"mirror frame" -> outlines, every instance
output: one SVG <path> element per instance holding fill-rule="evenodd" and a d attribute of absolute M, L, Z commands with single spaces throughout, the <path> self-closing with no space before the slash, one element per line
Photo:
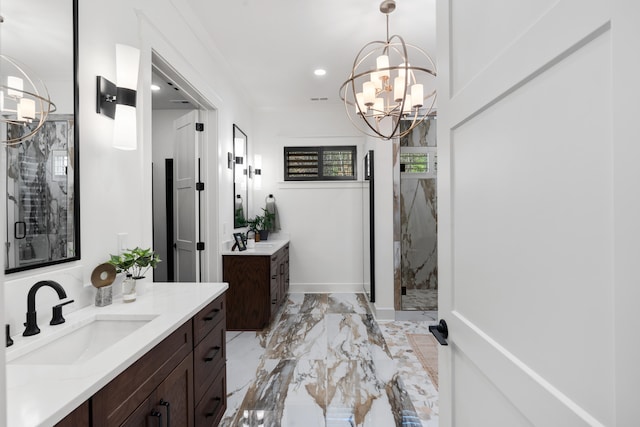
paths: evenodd
<path fill-rule="evenodd" d="M 9 274 L 53 265 L 76 261 L 81 259 L 80 220 L 80 173 L 79 140 L 79 96 L 78 73 L 78 0 L 70 0 L 72 4 L 72 19 L 73 79 L 73 95 L 74 137 L 73 158 L 74 170 L 73 195 L 74 255 L 66 258 L 5 269 L 5 274 Z"/>
<path fill-rule="evenodd" d="M 233 209 L 233 217 L 234 229 L 242 228 L 247 226 L 246 220 L 248 220 L 248 189 L 249 185 L 248 144 L 248 136 L 235 124 L 233 124 L 233 199 L 232 203 Z M 237 171 L 236 154 L 237 156 L 236 145 L 236 139 L 241 137 L 244 139 L 244 158 L 242 166 L 243 170 L 243 175 L 245 182 L 245 186 L 243 206 L 244 211 L 245 223 L 243 224 L 236 221 L 236 205 L 235 203 L 237 196 L 240 192 L 235 190 L 240 183 L 236 181 Z"/>

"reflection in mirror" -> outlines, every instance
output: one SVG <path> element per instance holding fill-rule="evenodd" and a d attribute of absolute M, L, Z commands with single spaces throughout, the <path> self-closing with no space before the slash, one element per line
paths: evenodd
<path fill-rule="evenodd" d="M 234 170 L 234 228 L 239 228 L 247 225 L 248 187 L 248 168 L 247 145 L 247 135 L 234 124 L 233 126 Z"/>
<path fill-rule="evenodd" d="M 41 79 L 45 85 L 55 109 L 37 132 L 18 143 L 5 148 L 7 209 L 5 271 L 9 273 L 80 259 L 78 153 L 77 88 L 76 77 L 77 55 L 77 0 L 2 0 L 2 22 L 0 26 L 1 54 L 25 65 L 34 78 Z M 23 124 L 7 124 L 4 119 L 15 118 L 16 112 L 2 110 L 3 120 L 0 131 L 3 140 L 30 133 L 37 125 L 37 120 Z M 0 78 L 4 87 L 10 77 L 6 69 L 2 69 Z"/>

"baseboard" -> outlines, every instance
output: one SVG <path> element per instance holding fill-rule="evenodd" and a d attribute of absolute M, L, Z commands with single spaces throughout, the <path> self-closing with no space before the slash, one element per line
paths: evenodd
<path fill-rule="evenodd" d="M 395 320 L 395 311 L 393 308 L 383 307 L 376 307 L 374 303 L 369 305 L 377 321 L 391 321 Z"/>
<path fill-rule="evenodd" d="M 290 283 L 289 293 L 362 293 L 364 292 L 362 283 Z"/>

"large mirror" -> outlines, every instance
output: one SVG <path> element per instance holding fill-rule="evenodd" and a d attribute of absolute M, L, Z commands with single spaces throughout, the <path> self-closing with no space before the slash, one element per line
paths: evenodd
<path fill-rule="evenodd" d="M 25 84 L 25 91 L 30 80 L 42 80 L 51 101 L 56 106 L 36 133 L 12 145 L 3 145 L 6 176 L 6 213 L 5 272 L 10 273 L 80 259 L 80 248 L 77 89 L 77 0 L 2 0 L 0 11 L 3 21 L 0 25 L 0 55 L 22 65 L 26 74 L 20 77 Z M 20 109 L 11 111 L 3 106 L 0 135 L 3 141 L 16 136 L 27 135 L 37 128 L 37 120 L 23 124 L 9 124 L 6 119 L 20 115 Z M 8 84 L 11 71 L 4 67 L 0 69 L 5 107 L 15 78 Z"/>
<path fill-rule="evenodd" d="M 247 225 L 248 181 L 248 177 L 247 136 L 237 125 L 233 124 L 234 174 L 234 228 L 239 228 Z"/>

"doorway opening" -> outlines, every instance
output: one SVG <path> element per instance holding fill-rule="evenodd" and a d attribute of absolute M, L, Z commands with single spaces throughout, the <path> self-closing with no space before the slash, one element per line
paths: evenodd
<path fill-rule="evenodd" d="M 216 109 L 166 61 L 153 51 L 152 58 L 152 171 L 153 195 L 153 247 L 163 261 L 154 271 L 154 282 L 194 282 L 207 281 L 211 277 L 216 277 L 216 264 L 208 261 L 215 258 L 207 255 L 207 250 L 215 250 L 217 238 L 214 227 L 209 225 L 215 218 L 217 209 L 209 204 L 216 200 L 211 193 L 216 187 L 215 177 L 207 174 L 210 155 L 215 155 L 215 149 L 208 152 L 207 148 L 215 137 Z"/>
<path fill-rule="evenodd" d="M 438 312 L 437 216 L 437 165 L 436 116 L 430 116 L 406 136 L 400 139 L 400 224 L 401 234 L 400 249 L 401 287 L 401 310 L 409 311 Z"/>

